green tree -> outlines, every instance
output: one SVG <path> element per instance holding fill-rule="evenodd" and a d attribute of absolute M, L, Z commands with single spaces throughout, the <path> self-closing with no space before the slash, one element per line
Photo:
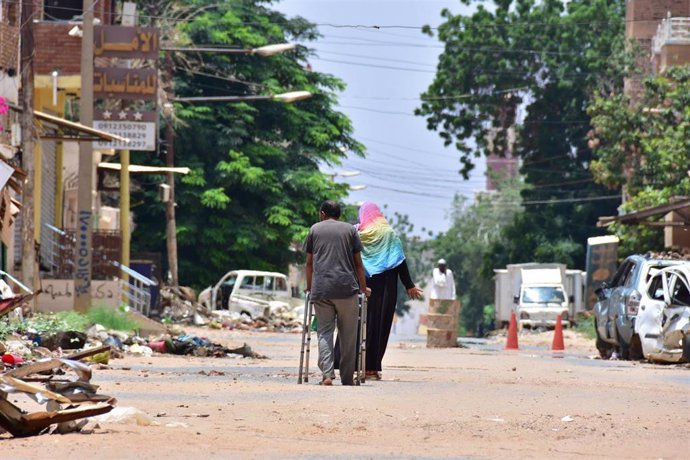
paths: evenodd
<path fill-rule="evenodd" d="M 603 233 L 596 226 L 597 217 L 616 212 L 617 194 L 594 182 L 589 167 L 593 155 L 586 139 L 590 120 L 585 108 L 593 90 L 604 82 L 622 80 L 609 63 L 614 50 L 622 48 L 625 4 L 622 0 L 543 0 L 495 0 L 492 11 L 480 4 L 472 15 L 453 15 L 448 9 L 441 12 L 445 20 L 436 33 L 446 47 L 439 59 L 438 70 L 434 81 L 422 96 L 423 102 L 416 113 L 426 117 L 429 129 L 437 130 L 447 145 L 452 145 L 460 152 L 461 172 L 466 176 L 480 157 L 489 153 L 505 155 L 512 151 L 522 159 L 521 171 L 528 186 L 523 193 L 525 212 L 518 214 L 492 256 L 496 263 L 529 261 L 542 259 L 584 267 L 584 243 L 587 237 Z M 515 144 L 511 145 L 510 127 L 517 131 Z"/>
<path fill-rule="evenodd" d="M 671 67 L 666 73 L 644 79 L 642 95 L 634 101 L 624 94 L 621 86 L 614 92 L 599 94 L 593 101 L 589 108 L 593 126 L 590 143 L 595 149 L 595 159 L 592 163 L 592 170 L 597 181 L 613 188 L 624 188 L 628 199 L 622 208 L 626 212 L 667 203 L 675 196 L 688 196 L 690 192 L 690 179 L 687 174 L 690 139 L 690 66 Z M 662 248 L 662 229 L 639 226 L 615 226 L 614 230 L 620 236 L 625 251 L 643 251 Z"/>
<path fill-rule="evenodd" d="M 352 127 L 349 118 L 333 109 L 337 92 L 343 89 L 343 83 L 333 76 L 311 71 L 308 62 L 311 51 L 303 46 L 292 53 L 267 58 L 215 53 L 175 54 L 175 96 L 219 96 L 281 93 L 306 89 L 314 94 L 313 98 L 290 105 L 277 102 L 176 104 L 175 145 L 176 163 L 192 168 L 192 173 L 178 181 L 176 192 L 180 280 L 184 283 L 199 286 L 207 285 L 229 269 L 246 268 L 286 271 L 288 264 L 300 258 L 300 252 L 290 250 L 292 243 L 303 240 L 310 225 L 317 220 L 319 203 L 326 199 L 342 199 L 346 194 L 345 186 L 337 185 L 319 171 L 319 166 L 338 164 L 346 151 L 363 154 L 363 147 L 352 136 Z M 269 8 L 270 1 L 234 0 L 215 2 L 208 0 L 178 0 L 174 9 L 182 19 L 174 21 L 175 33 L 165 32 L 180 45 L 252 48 L 277 43 L 312 40 L 318 37 L 315 26 L 300 18 L 289 18 Z M 140 180 L 140 191 L 134 199 L 137 225 L 132 244 L 136 250 L 165 252 L 165 230 L 164 207 L 153 198 L 157 180 Z"/>
<path fill-rule="evenodd" d="M 457 195 L 453 203 L 451 228 L 432 242 L 432 247 L 436 256 L 445 258 L 449 267 L 453 270 L 457 293 L 462 304 L 461 325 L 467 330 L 472 330 L 482 321 L 485 304 L 493 304 L 494 293 L 493 280 L 493 268 L 486 265 L 486 261 L 494 244 L 502 238 L 504 229 L 512 223 L 514 216 L 521 212 L 520 195 L 523 185 L 519 180 L 500 182 L 497 193 L 485 193 L 477 195 L 473 203 L 469 203 L 466 198 Z"/>

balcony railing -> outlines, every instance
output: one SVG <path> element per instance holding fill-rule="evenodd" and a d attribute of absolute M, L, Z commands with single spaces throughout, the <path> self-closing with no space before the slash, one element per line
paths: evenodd
<path fill-rule="evenodd" d="M 143 315 L 149 316 L 151 304 L 151 289 L 156 286 L 156 282 L 117 262 L 111 262 L 112 266 L 119 269 L 119 297 L 121 305 L 129 307 Z"/>
<path fill-rule="evenodd" d="M 680 17 L 670 17 L 663 20 L 658 27 L 656 35 L 652 40 L 652 49 L 654 54 L 660 54 L 663 47 L 669 45 L 690 45 L 690 18 Z"/>

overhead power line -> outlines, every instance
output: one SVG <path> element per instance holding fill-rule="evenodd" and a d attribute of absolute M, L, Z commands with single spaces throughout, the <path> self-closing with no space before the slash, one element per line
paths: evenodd
<path fill-rule="evenodd" d="M 632 23 L 657 23 L 658 20 L 624 19 L 612 21 L 592 21 L 574 22 L 566 21 L 558 22 L 526 21 L 514 21 L 503 23 L 462 24 L 462 27 L 479 29 L 486 28 L 501 28 L 534 26 L 545 27 L 581 27 L 622 25 Z M 369 24 L 325 22 L 321 23 L 314 23 L 315 26 L 339 29 L 384 30 L 394 29 L 407 30 L 421 30 L 425 28 L 436 31 L 441 27 L 435 26 L 408 24 Z M 241 5 L 232 5 L 231 10 L 238 10 L 253 13 L 258 9 L 263 9 L 268 12 L 280 14 L 278 11 Z M 241 25 L 255 25 L 264 27 L 268 24 L 284 24 L 287 20 L 262 22 L 244 21 L 237 22 Z M 82 14 L 82 8 L 63 6 L 51 6 L 53 10 L 72 11 L 77 16 Z M 170 16 L 144 14 L 143 12 L 139 14 L 139 18 L 152 19 L 161 19 L 170 20 Z M 27 4 L 33 0 L 5 0 L 6 3 Z M 183 23 L 190 22 L 194 19 L 177 19 L 172 23 Z M 222 2 L 216 6 L 225 6 Z"/>

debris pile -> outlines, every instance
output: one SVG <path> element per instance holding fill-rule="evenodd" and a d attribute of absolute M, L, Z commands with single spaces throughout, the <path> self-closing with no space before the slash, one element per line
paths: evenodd
<path fill-rule="evenodd" d="M 213 320 L 209 323 L 209 327 L 217 329 L 242 330 L 261 332 L 278 332 L 301 333 L 302 329 L 302 320 L 297 318 L 294 312 L 286 308 L 273 310 L 270 314 L 254 318 L 225 310 L 213 311 Z"/>
<path fill-rule="evenodd" d="M 161 289 L 160 294 L 160 304 L 161 312 L 160 317 L 166 321 L 178 324 L 192 324 L 200 326 L 208 323 L 210 315 L 210 313 L 205 306 L 197 302 L 195 293 L 191 288 L 183 287 L 174 287 L 168 286 Z"/>
<path fill-rule="evenodd" d="M 645 257 L 653 259 L 662 260 L 690 260 L 690 250 L 686 248 L 678 248 L 677 251 L 672 250 L 660 252 L 650 251 L 645 254 Z"/>
<path fill-rule="evenodd" d="M 0 375 L 0 427 L 17 437 L 31 436 L 50 431 L 51 425 L 57 425 L 52 432 L 63 433 L 81 430 L 87 422 L 85 418 L 110 412 L 116 403 L 114 398 L 96 393 L 99 387 L 90 383 L 92 372 L 90 367 L 82 361 L 110 352 L 110 346 L 104 346 L 89 349 L 63 357 L 52 355 L 21 366 L 21 361 L 15 362 L 16 366 Z M 27 396 L 25 403 L 30 403 L 27 407 L 18 406 L 19 401 L 9 402 L 7 394 L 21 394 Z M 75 374 L 68 379 L 66 371 Z M 45 411 L 39 408 L 45 404 Z"/>
<path fill-rule="evenodd" d="M 299 308 L 295 309 L 286 303 L 279 301 L 269 301 L 262 315 L 252 318 L 245 314 L 223 310 L 212 311 L 202 304 L 196 301 L 194 292 L 190 288 L 182 287 L 166 287 L 161 290 L 161 321 L 176 324 L 192 324 L 198 326 L 208 326 L 215 329 L 232 329 L 254 331 L 284 332 L 301 333 L 301 316 Z"/>
<path fill-rule="evenodd" d="M 149 354 L 153 352 L 174 354 L 179 355 L 189 355 L 199 357 L 225 357 L 231 354 L 237 354 L 243 357 L 248 357 L 258 359 L 266 359 L 266 356 L 260 354 L 253 351 L 250 346 L 244 343 L 242 347 L 234 348 L 229 348 L 219 344 L 211 342 L 206 338 L 189 335 L 181 335 L 177 337 L 161 337 L 156 340 L 149 341 L 147 347 L 140 347 L 134 350 L 130 347 L 128 352 L 133 353 Z"/>

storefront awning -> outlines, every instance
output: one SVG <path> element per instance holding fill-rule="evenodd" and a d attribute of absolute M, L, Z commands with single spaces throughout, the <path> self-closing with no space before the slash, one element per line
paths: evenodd
<path fill-rule="evenodd" d="M 690 222 L 690 198 L 683 197 L 675 200 L 668 204 L 646 208 L 641 210 L 618 216 L 609 216 L 599 217 L 597 227 L 604 227 L 616 222 L 624 224 L 633 225 L 664 226 L 683 226 Z M 648 219 L 656 217 L 662 217 L 671 212 L 676 212 L 684 220 L 680 221 L 657 221 Z"/>
<path fill-rule="evenodd" d="M 87 126 L 80 123 L 71 121 L 39 111 L 34 110 L 34 118 L 40 121 L 52 124 L 63 130 L 76 133 L 76 135 L 51 135 L 39 136 L 43 139 L 78 141 L 91 141 L 96 140 L 115 141 L 128 143 L 129 139 L 104 131 Z M 21 113 L 22 109 L 18 106 L 11 104 L 8 106 L 15 111 Z M 83 135 L 91 136 L 85 138 Z"/>

